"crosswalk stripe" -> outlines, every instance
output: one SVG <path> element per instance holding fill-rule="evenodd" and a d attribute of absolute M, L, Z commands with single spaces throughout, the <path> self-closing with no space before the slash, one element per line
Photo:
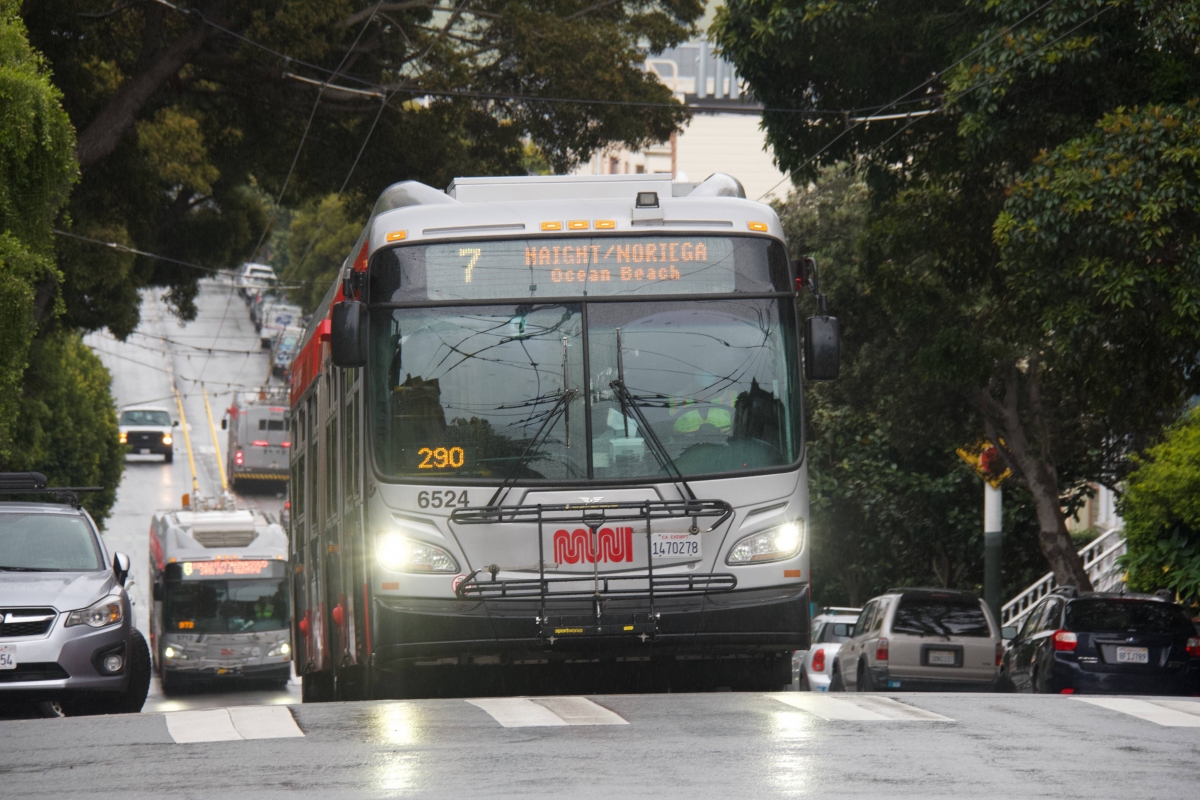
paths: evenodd
<path fill-rule="evenodd" d="M 930 721 L 951 722 L 955 720 L 939 714 L 912 706 L 887 697 L 876 695 L 850 695 L 843 697 L 834 697 L 821 693 L 784 693 L 765 696 L 829 721 Z"/>
<path fill-rule="evenodd" d="M 486 698 L 472 699 L 465 701 L 486 712 L 504 727 L 539 727 L 581 725 L 620 725 L 629 723 L 618 715 L 584 697 L 544 697 L 540 698 Z"/>
<path fill-rule="evenodd" d="M 233 707 L 228 709 L 233 725 L 239 734 L 245 739 L 292 738 L 304 736 L 288 707 L 280 705 L 265 705 L 263 706 L 253 706 Z"/>
<path fill-rule="evenodd" d="M 238 740 L 242 738 L 234 727 L 227 708 L 174 712 L 165 714 L 168 731 L 176 743 L 189 743 Z"/>
<path fill-rule="evenodd" d="M 1114 697 L 1082 697 L 1076 696 L 1071 699 L 1133 716 L 1162 726 L 1175 727 L 1200 727 L 1200 703 L 1186 700 L 1149 700 Z"/>
<path fill-rule="evenodd" d="M 176 743 L 191 743 L 259 739 L 304 737 L 303 733 L 296 724 L 290 710 L 285 706 L 246 706 L 240 707 L 171 712 L 164 715 L 168 731 Z"/>

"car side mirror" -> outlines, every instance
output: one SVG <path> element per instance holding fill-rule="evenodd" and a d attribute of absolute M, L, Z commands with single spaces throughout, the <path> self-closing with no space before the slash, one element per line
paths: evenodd
<path fill-rule="evenodd" d="M 1017 632 L 1017 628 L 1014 626 L 1004 626 L 1001 630 L 1001 638 L 1004 640 L 1011 640 L 1016 638 Z"/>
<path fill-rule="evenodd" d="M 363 367 L 366 362 L 366 304 L 355 300 L 346 300 L 334 305 L 331 310 L 330 343 L 331 358 L 335 366 L 342 368 Z"/>
<path fill-rule="evenodd" d="M 157 582 L 153 584 L 152 591 L 152 599 L 155 601 L 163 601 L 163 584 Z"/>
<path fill-rule="evenodd" d="M 222 418 L 221 423 L 221 428 L 222 430 L 226 430 L 228 426 L 228 421 L 226 418 Z"/>
<path fill-rule="evenodd" d="M 178 427 L 179 425 L 179 421 L 177 420 L 173 420 L 172 423 L 172 427 Z"/>
<path fill-rule="evenodd" d="M 830 316 L 815 316 L 807 319 L 805 323 L 804 364 L 805 378 L 809 381 L 830 381 L 838 378 L 840 363 L 840 344 L 837 318 Z"/>
<path fill-rule="evenodd" d="M 114 554 L 113 566 L 114 576 L 119 584 L 123 586 L 129 574 L 131 562 L 128 556 L 120 551 Z"/>

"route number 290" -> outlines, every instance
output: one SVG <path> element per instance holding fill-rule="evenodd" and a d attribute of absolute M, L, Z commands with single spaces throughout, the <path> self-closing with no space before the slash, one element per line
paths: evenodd
<path fill-rule="evenodd" d="M 461 468 L 465 461 L 465 454 L 462 447 L 453 447 L 447 448 L 441 447 L 435 448 L 423 447 L 418 450 L 418 454 L 424 458 L 419 465 L 418 469 L 444 469 L 448 467 L 455 469 Z"/>
<path fill-rule="evenodd" d="M 466 491 L 457 492 L 453 490 L 433 490 L 418 492 L 418 504 L 420 508 L 444 508 L 465 507 L 469 505 Z"/>

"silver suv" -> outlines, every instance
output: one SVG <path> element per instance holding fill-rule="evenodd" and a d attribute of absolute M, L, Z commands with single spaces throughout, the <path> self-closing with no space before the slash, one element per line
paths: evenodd
<path fill-rule="evenodd" d="M 130 559 L 120 552 L 110 556 L 92 518 L 79 506 L 77 489 L 46 488 L 46 478 L 38 473 L 0 473 L 0 592 L 0 706 L 20 702 L 40 703 L 54 714 L 132 713 L 141 710 L 150 684 L 150 659 L 147 644 L 136 628 L 127 586 Z M 54 496 L 69 502 L 13 502 L 6 498 L 37 495 Z"/>
<path fill-rule="evenodd" d="M 994 690 L 1002 649 L 1000 629 L 988 608 L 972 593 L 951 589 L 904 588 L 891 590 L 867 603 L 856 621 L 852 637 L 841 645 L 835 659 L 829 691 L 925 690 L 961 691 L 966 690 Z"/>

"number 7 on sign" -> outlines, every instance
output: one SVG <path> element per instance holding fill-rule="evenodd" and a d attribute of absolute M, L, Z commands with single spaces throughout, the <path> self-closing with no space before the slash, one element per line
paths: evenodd
<path fill-rule="evenodd" d="M 465 282 L 472 282 L 472 271 L 480 257 L 482 252 L 481 248 L 460 248 L 460 257 L 471 256 L 470 260 L 465 268 Z"/>

